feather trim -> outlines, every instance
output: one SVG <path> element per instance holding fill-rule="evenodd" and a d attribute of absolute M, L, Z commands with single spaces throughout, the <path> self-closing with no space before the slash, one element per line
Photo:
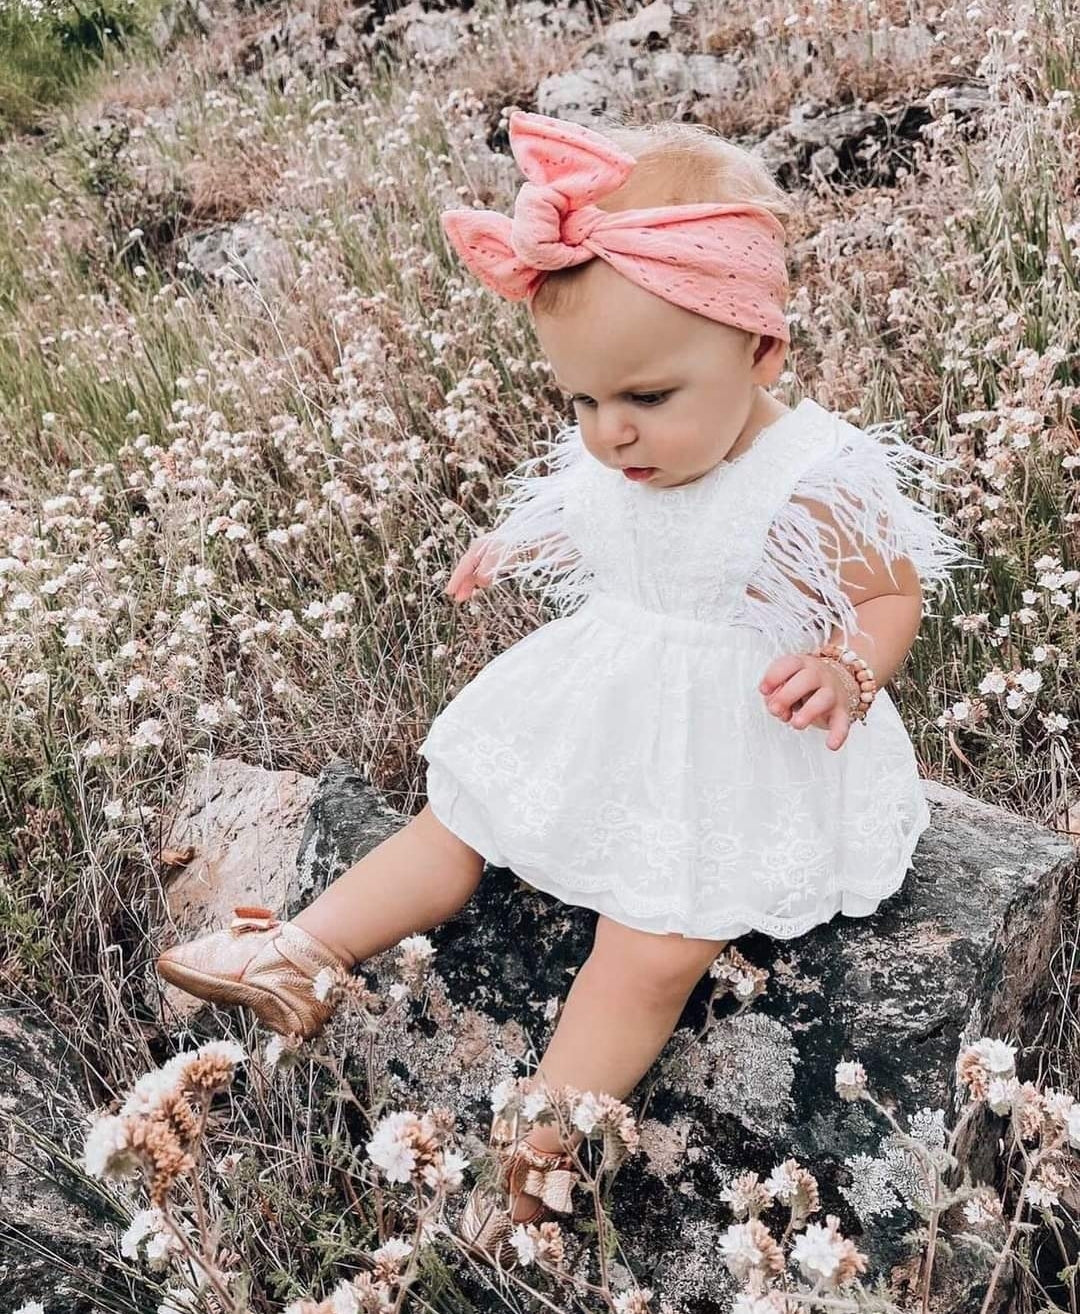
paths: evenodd
<path fill-rule="evenodd" d="M 954 587 L 953 569 L 982 566 L 945 528 L 931 508 L 906 491 L 905 484 L 940 491 L 949 488 L 928 472 L 951 464 L 898 438 L 898 421 L 860 428 L 837 421 L 837 444 L 799 476 L 789 498 L 771 520 L 763 555 L 747 584 L 761 597 L 746 596 L 740 620 L 756 627 L 790 650 L 807 649 L 827 639 L 834 625 L 842 630 L 845 643 L 861 632 L 854 603 L 841 585 L 841 566 L 846 562 L 868 563 L 865 550 L 869 546 L 882 557 L 895 584 L 894 561 L 909 558 L 923 587 L 923 616 L 935 614 L 927 611 L 927 593 Z M 836 529 L 855 547 L 854 555 L 843 556 Z M 823 504 L 833 524 L 809 506 L 807 502 Z"/>
<path fill-rule="evenodd" d="M 593 575 L 565 530 L 563 514 L 567 493 L 587 455 L 577 424 L 561 428 L 554 439 L 548 441 L 548 450 L 527 459 L 506 476 L 507 490 L 497 503 L 496 522 L 486 538 L 496 548 L 492 581 L 512 580 L 539 592 L 542 600 L 552 603 L 563 615 L 577 608 L 590 594 Z M 537 473 L 541 466 L 548 466 L 547 473 Z"/>

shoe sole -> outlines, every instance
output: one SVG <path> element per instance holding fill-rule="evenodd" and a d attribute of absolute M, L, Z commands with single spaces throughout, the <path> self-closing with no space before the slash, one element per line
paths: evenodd
<path fill-rule="evenodd" d="M 506 1212 L 503 1206 L 497 1201 L 491 1201 L 480 1217 L 475 1236 L 469 1236 L 461 1229 L 463 1224 L 459 1223 L 457 1234 L 465 1247 L 472 1255 L 500 1270 L 509 1271 L 519 1266 L 519 1257 L 509 1238 L 515 1225 L 510 1219 L 510 1230 L 493 1242 L 495 1248 L 488 1249 L 478 1243 L 477 1237 L 488 1224 L 491 1216 Z M 475 1215 L 481 1212 L 475 1207 L 472 1211 L 473 1218 L 467 1216 L 461 1221 L 467 1226 L 475 1221 Z"/>
<path fill-rule="evenodd" d="M 237 982 L 231 978 L 210 975 L 163 957 L 159 957 L 156 964 L 158 973 L 163 979 L 202 1000 L 230 1007 L 248 1007 L 267 1027 L 282 1035 L 299 1034 L 306 1040 L 319 1032 L 305 1033 L 296 1011 L 283 999 L 267 987 Z M 254 1002 L 251 997 L 253 990 L 259 998 Z"/>

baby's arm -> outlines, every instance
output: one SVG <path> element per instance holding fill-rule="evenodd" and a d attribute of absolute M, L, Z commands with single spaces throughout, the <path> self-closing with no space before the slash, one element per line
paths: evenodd
<path fill-rule="evenodd" d="M 854 608 L 858 631 L 845 634 L 841 627 L 834 625 L 827 641 L 851 648 L 868 663 L 880 688 L 884 686 L 904 662 L 920 627 L 922 614 L 922 591 L 917 571 L 908 557 L 896 557 L 889 563 L 865 541 L 857 545 L 841 529 L 826 504 L 807 501 L 807 506 L 825 529 L 839 584 Z M 811 724 L 829 730 L 827 745 L 836 751 L 844 742 L 851 722 L 846 710 L 850 682 L 830 663 L 803 652 L 779 656 L 767 667 L 759 687 L 769 711 L 799 730 Z"/>
<path fill-rule="evenodd" d="M 881 688 L 889 681 L 907 657 L 921 624 L 923 598 L 919 576 L 909 557 L 895 557 L 889 564 L 879 551 L 864 541 L 857 543 L 840 529 L 836 519 L 825 505 L 818 503 L 809 506 L 815 516 L 835 540 L 839 584 L 855 609 L 859 631 L 845 637 L 843 627 L 834 624 L 827 642 L 845 644 L 865 659 L 872 669 Z"/>
<path fill-rule="evenodd" d="M 587 593 L 590 573 L 574 544 L 566 536 L 563 514 L 568 495 L 587 456 L 577 426 L 565 426 L 544 453 L 529 457 L 507 476 L 506 491 L 498 500 L 495 524 L 490 531 L 474 539 L 449 580 L 446 592 L 456 601 L 466 601 L 474 591 L 504 577 L 517 580 L 549 599 L 560 609 L 573 606 Z"/>
<path fill-rule="evenodd" d="M 563 536 L 557 533 L 508 550 L 499 544 L 496 536 L 489 534 L 483 535 L 473 541 L 452 573 L 446 587 L 446 593 L 455 602 L 467 601 L 476 589 L 488 587 L 498 576 L 501 569 L 513 563 L 535 557 L 543 551 L 551 551 L 550 562 L 553 569 L 571 568 L 578 558 L 576 549 L 569 545 L 564 553 L 558 554 L 558 545 Z"/>

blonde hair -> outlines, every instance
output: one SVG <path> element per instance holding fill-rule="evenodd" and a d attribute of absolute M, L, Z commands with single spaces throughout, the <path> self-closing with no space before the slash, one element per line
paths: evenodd
<path fill-rule="evenodd" d="M 671 121 L 647 125 L 611 125 L 595 129 L 617 146 L 634 156 L 637 162 L 631 174 L 621 186 L 596 202 L 598 208 L 611 212 L 647 207 L 712 202 L 749 202 L 769 211 L 782 222 L 793 214 L 793 204 L 759 156 L 727 140 L 706 125 Z M 530 311 L 553 315 L 570 311 L 575 299 L 574 290 L 592 261 L 548 274 L 529 303 Z"/>

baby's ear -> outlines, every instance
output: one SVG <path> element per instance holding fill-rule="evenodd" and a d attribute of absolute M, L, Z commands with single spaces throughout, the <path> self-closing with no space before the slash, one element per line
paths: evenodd
<path fill-rule="evenodd" d="M 781 339 L 772 337 L 762 336 L 755 353 L 752 374 L 753 380 L 758 386 L 769 387 L 776 383 L 783 369 L 787 354 L 788 344 Z"/>

